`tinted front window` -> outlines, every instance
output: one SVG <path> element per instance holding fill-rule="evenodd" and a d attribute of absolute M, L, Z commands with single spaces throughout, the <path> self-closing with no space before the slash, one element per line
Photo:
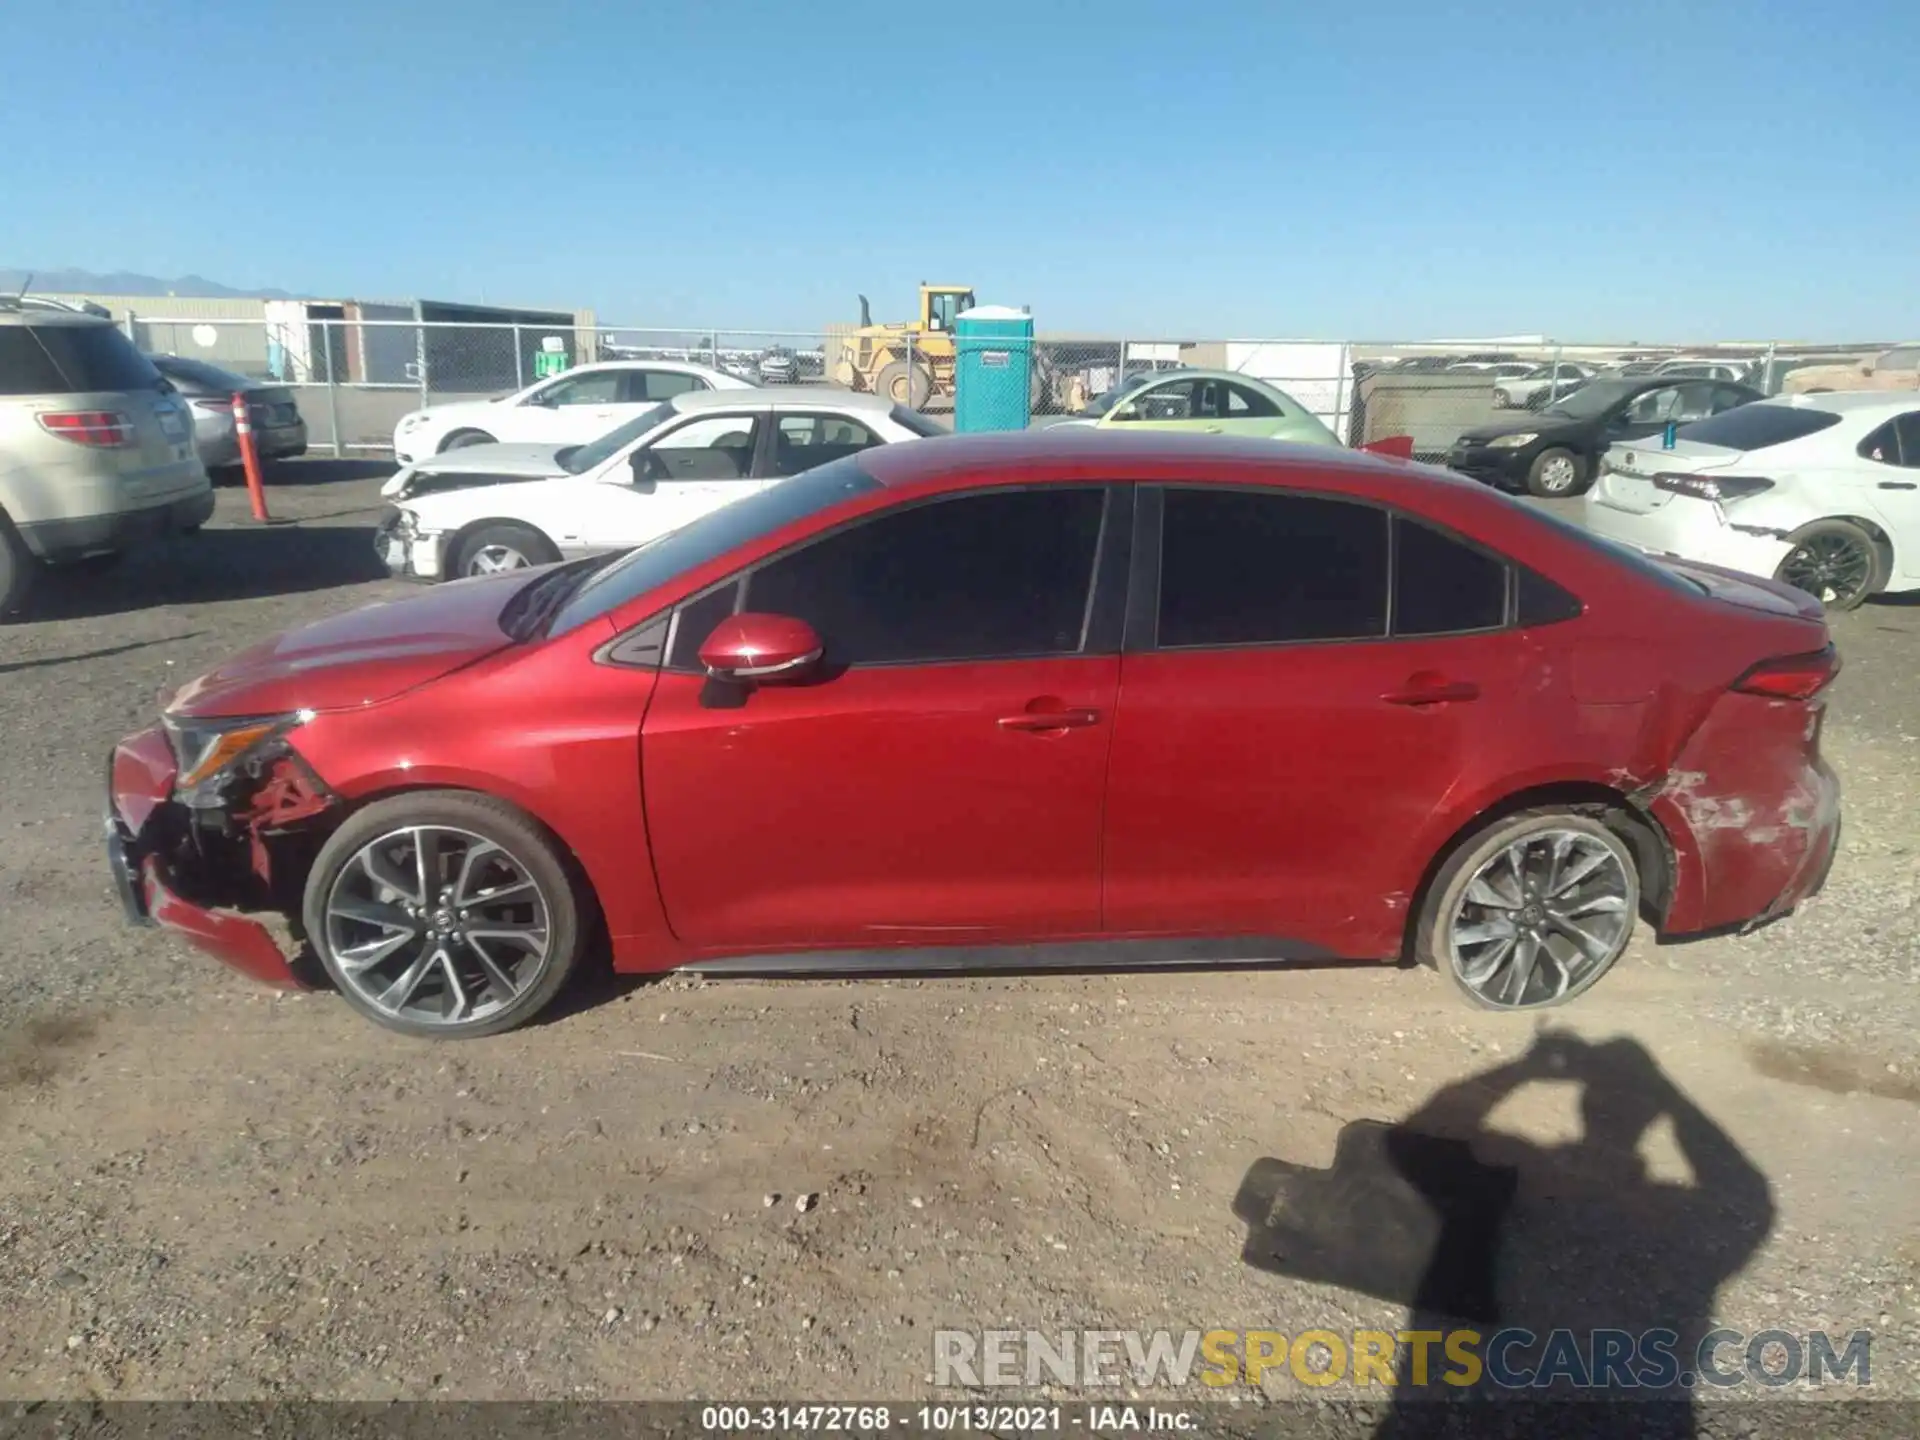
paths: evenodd
<path fill-rule="evenodd" d="M 1055 489 L 999 491 L 924 504 L 892 512 L 819 540 L 750 574 L 743 609 L 808 620 L 822 637 L 828 664 L 927 662 L 1074 653 L 1081 645 L 1106 492 L 1098 487 L 1080 486 Z"/>
<path fill-rule="evenodd" d="M 852 459 L 820 468 L 750 494 L 704 514 L 684 526 L 655 538 L 593 574 L 557 614 L 547 633 L 557 635 L 618 608 L 694 568 L 769 535 L 788 524 L 880 488 Z"/>
<path fill-rule="evenodd" d="M 1415 521 L 1400 517 L 1395 520 L 1394 590 L 1392 628 L 1394 635 L 1410 636 L 1433 635 L 1497 628 L 1505 622 L 1507 567 L 1502 561 Z"/>
<path fill-rule="evenodd" d="M 49 325 L 22 327 L 50 359 L 61 382 L 51 389 L 67 393 L 152 390 L 159 388 L 160 374 L 120 331 L 107 323 L 82 325 Z"/>
<path fill-rule="evenodd" d="M 1385 511 L 1345 501 L 1225 489 L 1169 489 L 1164 496 L 1158 641 L 1161 646 L 1203 646 L 1376 637 L 1385 634 L 1387 607 L 1387 517 Z"/>
<path fill-rule="evenodd" d="M 1679 439 L 1741 451 L 1757 450 L 1799 439 L 1837 425 L 1841 417 L 1836 413 L 1799 406 L 1761 403 L 1743 405 L 1685 426 L 1678 433 Z"/>

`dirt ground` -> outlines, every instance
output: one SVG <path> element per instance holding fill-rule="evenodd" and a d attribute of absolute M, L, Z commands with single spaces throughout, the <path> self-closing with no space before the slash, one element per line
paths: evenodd
<path fill-rule="evenodd" d="M 1834 622 L 1846 662 L 1826 738 L 1847 789 L 1845 847 L 1826 893 L 1791 919 L 1746 937 L 1656 948 L 1643 938 L 1598 990 L 1555 1016 L 1558 1027 L 1605 1046 L 1552 1041 L 1569 1064 L 1529 1067 L 1509 1096 L 1449 1088 L 1538 1054 L 1536 1022 L 1469 1011 L 1433 975 L 1375 967 L 908 981 L 664 982 L 595 989 L 550 1022 L 490 1041 L 438 1046 L 381 1032 L 326 995 L 276 997 L 159 934 L 126 928 L 110 894 L 99 842 L 103 756 L 115 738 L 152 720 L 157 693 L 278 627 L 406 592 L 374 564 L 375 469 L 313 461 L 282 473 L 271 504 L 293 523 L 254 527 L 234 491 L 207 533 L 112 573 L 49 584 L 34 619 L 0 629 L 0 934 L 0 1397 L 900 1398 L 930 1394 L 935 1329 L 1386 1328 L 1404 1325 L 1412 1295 L 1368 1297 L 1246 1262 L 1233 1197 L 1258 1159 L 1325 1168 L 1348 1121 L 1400 1121 L 1430 1102 L 1485 1111 L 1480 1141 L 1520 1167 L 1522 1253 L 1502 1279 L 1509 1319 L 1531 1325 L 1655 1315 L 1754 1330 L 1873 1332 L 1872 1394 L 1920 1397 L 1920 1109 L 1920 604 L 1878 603 Z M 1582 1135 L 1581 1095 L 1646 1108 L 1613 1149 Z"/>

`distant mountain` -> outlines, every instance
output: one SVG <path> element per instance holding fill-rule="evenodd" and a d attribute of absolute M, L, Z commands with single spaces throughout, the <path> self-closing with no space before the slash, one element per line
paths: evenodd
<path fill-rule="evenodd" d="M 285 290 L 269 288 L 249 289 L 233 288 L 197 275 L 168 279 L 128 272 L 97 273 L 74 269 L 28 269 L 0 267 L 0 293 L 15 293 L 28 284 L 34 293 L 70 294 L 74 293 L 125 296 L 175 296 L 189 298 L 241 298 L 286 299 L 297 298 Z"/>

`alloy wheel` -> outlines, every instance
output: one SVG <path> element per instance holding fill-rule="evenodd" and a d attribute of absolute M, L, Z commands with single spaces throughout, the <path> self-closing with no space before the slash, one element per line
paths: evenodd
<path fill-rule="evenodd" d="M 1630 910 L 1631 880 L 1618 852 L 1597 836 L 1581 830 L 1555 828 L 1521 836 L 1484 861 L 1465 888 L 1447 926 L 1447 957 L 1459 980 L 1482 1002 L 1495 1008 L 1515 1010 L 1551 1004 L 1584 987 L 1608 967 L 1626 946 L 1634 918 Z"/>
<path fill-rule="evenodd" d="M 551 959 L 551 913 L 548 901 L 526 865 L 503 846 L 469 831 L 443 826 L 418 826 L 392 830 L 356 850 L 336 876 L 325 900 L 325 941 L 339 980 L 382 1015 L 422 1025 L 454 1029 L 488 1019 L 509 1006 L 538 981 Z"/>
<path fill-rule="evenodd" d="M 1860 542 L 1846 535 L 1816 533 L 1799 542 L 1780 565 L 1779 575 L 1782 580 L 1832 606 L 1845 607 L 1863 596 L 1870 584 L 1874 566 L 1874 558 Z"/>
<path fill-rule="evenodd" d="M 466 573 L 471 576 L 499 573 L 529 567 L 530 562 L 525 555 L 509 546 L 495 543 L 483 546 L 476 550 L 468 561 Z"/>
<path fill-rule="evenodd" d="M 1542 465 L 1539 476 L 1539 482 L 1542 489 L 1556 494 L 1571 489 L 1576 482 L 1578 473 L 1575 463 L 1569 456 L 1553 456 Z"/>

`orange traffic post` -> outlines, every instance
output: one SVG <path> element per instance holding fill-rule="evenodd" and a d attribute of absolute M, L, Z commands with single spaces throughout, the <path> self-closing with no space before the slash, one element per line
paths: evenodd
<path fill-rule="evenodd" d="M 236 392 L 231 403 L 236 433 L 254 518 L 263 523 L 269 519 L 264 492 L 262 473 L 250 422 L 249 413 L 244 395 Z"/>

